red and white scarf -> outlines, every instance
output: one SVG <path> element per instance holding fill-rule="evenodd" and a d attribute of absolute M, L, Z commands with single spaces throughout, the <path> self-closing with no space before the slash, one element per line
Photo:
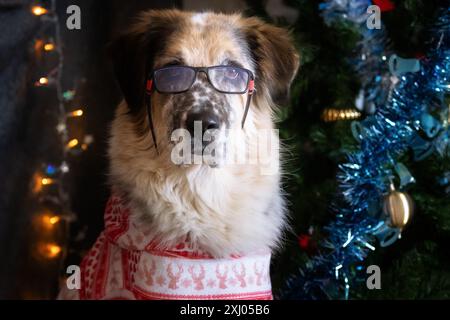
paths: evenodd
<path fill-rule="evenodd" d="M 186 244 L 180 244 L 175 248 L 168 250 L 157 249 L 146 237 L 146 232 L 124 203 L 120 197 L 112 196 L 108 201 L 105 212 L 105 230 L 101 234 L 92 248 L 82 261 L 81 266 L 81 288 L 77 290 L 62 290 L 58 298 L 65 299 L 196 299 L 202 300 L 213 299 L 247 299 L 270 300 L 272 296 L 269 270 L 270 264 L 270 253 L 266 252 L 259 254 L 240 256 L 234 256 L 224 259 L 215 259 L 202 252 L 190 250 Z"/>

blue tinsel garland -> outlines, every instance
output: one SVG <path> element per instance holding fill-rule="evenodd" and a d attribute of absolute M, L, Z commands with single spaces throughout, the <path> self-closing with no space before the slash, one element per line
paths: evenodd
<path fill-rule="evenodd" d="M 332 209 L 336 214 L 336 219 L 325 228 L 328 233 L 328 238 L 322 245 L 322 252 L 313 258 L 297 274 L 288 279 L 286 287 L 279 298 L 286 299 L 300 299 L 349 298 L 350 287 L 362 279 L 358 275 L 365 275 L 363 261 L 371 250 L 375 250 L 375 239 L 385 241 L 388 233 L 395 231 L 386 222 L 386 217 L 380 216 L 382 197 L 389 189 L 389 183 L 397 172 L 399 156 L 412 149 L 416 158 L 421 159 L 433 152 L 443 153 L 448 152 L 448 106 L 444 104 L 445 95 L 450 92 L 450 8 L 443 8 L 442 13 L 431 31 L 429 51 L 418 72 L 404 74 L 397 79 L 398 83 L 392 83 L 387 60 L 390 54 L 383 29 L 368 29 L 366 25 L 367 15 L 366 11 L 371 2 L 367 0 L 329 0 L 320 5 L 325 22 L 345 21 L 357 28 L 361 35 L 361 39 L 356 48 L 357 58 L 352 61 L 359 76 L 364 93 L 364 101 L 375 105 L 375 113 L 364 120 L 354 124 L 355 134 L 360 142 L 360 150 L 348 155 L 348 162 L 339 166 L 340 197 L 332 203 Z M 419 135 L 420 130 L 428 136 L 426 140 Z"/>

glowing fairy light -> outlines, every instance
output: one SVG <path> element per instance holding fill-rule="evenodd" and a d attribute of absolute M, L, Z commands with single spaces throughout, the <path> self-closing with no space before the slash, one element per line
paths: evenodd
<path fill-rule="evenodd" d="M 53 182 L 53 179 L 49 178 L 42 178 L 41 180 L 41 184 L 45 186 L 48 185 L 53 184 L 54 180 Z"/>
<path fill-rule="evenodd" d="M 58 133 L 62 133 L 67 130 L 67 127 L 65 123 L 62 122 L 60 123 L 56 126 L 56 131 L 57 129 Z"/>
<path fill-rule="evenodd" d="M 72 148 L 76 147 L 79 143 L 78 139 L 71 139 L 67 144 L 67 148 L 71 149 Z"/>
<path fill-rule="evenodd" d="M 60 217 L 56 215 L 47 214 L 43 216 L 43 222 L 48 226 L 53 226 L 58 223 L 61 219 Z"/>
<path fill-rule="evenodd" d="M 42 77 L 37 81 L 36 85 L 41 86 L 45 86 L 49 84 L 49 79 L 46 77 Z"/>
<path fill-rule="evenodd" d="M 83 111 L 82 109 L 78 109 L 76 110 L 75 110 L 71 112 L 70 112 L 66 115 L 69 117 L 78 117 L 82 116 L 84 112 Z"/>
<path fill-rule="evenodd" d="M 55 45 L 52 43 L 45 43 L 43 47 L 45 51 L 53 51 L 55 49 Z"/>
<path fill-rule="evenodd" d="M 63 173 L 68 173 L 70 169 L 68 164 L 65 162 L 63 162 L 60 167 L 60 171 Z"/>
<path fill-rule="evenodd" d="M 44 257 L 48 259 L 53 259 L 59 256 L 62 251 L 62 247 L 57 244 L 53 243 L 44 243 L 40 245 L 39 250 L 40 254 Z"/>
<path fill-rule="evenodd" d="M 48 10 L 41 6 L 33 6 L 31 10 L 34 15 L 39 16 L 43 15 L 48 13 Z"/>
<path fill-rule="evenodd" d="M 48 186 L 54 183 L 54 180 L 51 178 L 43 176 L 42 175 L 37 173 L 34 176 L 33 182 L 34 181 L 33 185 L 33 189 L 32 189 L 34 193 L 38 193 L 42 191 L 44 187 Z"/>
<path fill-rule="evenodd" d="M 61 216 L 55 214 L 55 213 L 48 211 L 49 212 L 45 212 L 42 214 L 37 216 L 37 221 L 39 228 L 40 228 L 47 231 L 53 230 L 56 225 L 62 220 Z"/>

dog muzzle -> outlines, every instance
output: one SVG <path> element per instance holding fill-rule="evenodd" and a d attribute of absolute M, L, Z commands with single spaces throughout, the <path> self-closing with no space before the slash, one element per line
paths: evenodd
<path fill-rule="evenodd" d="M 270 276 L 270 252 L 262 252 L 244 256 L 233 255 L 228 258 L 215 259 L 203 252 L 191 250 L 186 242 L 170 249 L 161 249 L 153 242 L 149 242 L 137 219 L 131 215 L 129 209 L 120 197 L 112 196 L 108 201 L 105 212 L 105 228 L 81 264 L 81 288 L 68 290 L 65 286 L 60 292 L 59 299 L 173 299 L 199 300 L 220 299 L 241 299 L 272 300 Z"/>

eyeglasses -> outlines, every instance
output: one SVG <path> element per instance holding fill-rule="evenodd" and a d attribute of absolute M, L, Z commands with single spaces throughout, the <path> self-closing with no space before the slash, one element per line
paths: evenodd
<path fill-rule="evenodd" d="M 145 97 L 150 129 L 152 135 L 154 146 L 158 151 L 152 118 L 151 105 L 151 95 L 154 89 L 159 93 L 168 94 L 174 94 L 188 91 L 193 85 L 197 77 L 198 72 L 202 72 L 206 74 L 209 82 L 218 92 L 229 94 L 242 94 L 248 92 L 248 95 L 241 124 L 243 129 L 250 104 L 251 98 L 255 90 L 254 85 L 254 78 L 253 74 L 250 70 L 238 67 L 229 66 L 194 67 L 186 66 L 170 66 L 157 69 L 150 73 L 146 81 L 146 93 Z"/>
<path fill-rule="evenodd" d="M 218 92 L 229 94 L 242 94 L 246 92 L 254 78 L 251 71 L 243 68 L 231 66 L 194 67 L 186 66 L 171 66 L 154 70 L 152 78 L 156 89 L 159 93 L 169 93 L 173 94 L 185 92 L 191 88 L 195 81 L 199 72 L 204 72 L 207 76 L 209 82 Z"/>

